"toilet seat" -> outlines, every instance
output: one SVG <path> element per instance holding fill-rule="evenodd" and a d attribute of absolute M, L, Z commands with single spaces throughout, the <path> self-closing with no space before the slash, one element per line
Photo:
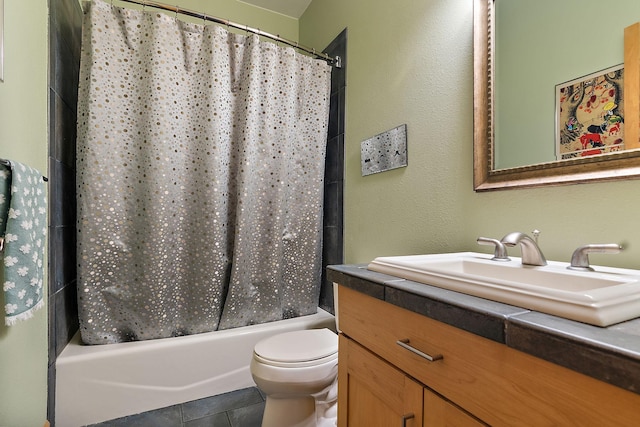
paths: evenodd
<path fill-rule="evenodd" d="M 270 366 L 291 368 L 321 365 L 336 359 L 338 350 L 338 336 L 328 328 L 285 332 L 260 341 L 254 348 L 254 359 L 258 362 Z"/>

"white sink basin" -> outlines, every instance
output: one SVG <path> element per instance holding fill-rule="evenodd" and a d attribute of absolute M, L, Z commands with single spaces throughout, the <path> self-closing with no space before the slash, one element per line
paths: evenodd
<path fill-rule="evenodd" d="M 513 305 L 599 326 L 606 326 L 640 316 L 640 271 L 627 269 L 593 266 L 596 271 L 588 272 L 567 270 L 568 263 L 549 261 L 547 266 L 523 266 L 519 257 L 512 257 L 510 262 L 492 261 L 492 255 L 471 252 L 441 254 L 383 257 L 376 258 L 368 266 L 369 270 Z"/>

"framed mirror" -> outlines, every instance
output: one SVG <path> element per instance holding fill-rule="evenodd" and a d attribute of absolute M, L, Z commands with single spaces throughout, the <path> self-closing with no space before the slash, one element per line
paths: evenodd
<path fill-rule="evenodd" d="M 501 0 L 474 0 L 474 191 L 486 191 L 549 185 L 558 185 L 640 178 L 640 147 L 595 155 L 579 156 L 564 160 L 534 161 L 530 164 L 501 167 L 495 162 L 500 156 L 496 142 L 496 123 L 506 123 L 519 129 L 521 125 L 505 119 L 499 112 L 520 108 L 496 103 L 496 91 L 504 76 L 496 67 L 496 57 L 503 53 L 496 53 L 496 32 L 500 31 L 496 17 L 496 3 Z M 599 68 L 589 63 L 571 74 L 569 78 L 555 80 L 555 85 L 560 85 L 565 82 L 624 62 L 624 125 L 628 132 L 624 135 L 638 142 L 640 90 L 640 55 L 637 51 L 640 44 L 640 29 L 634 41 L 635 49 L 619 46 L 620 51 L 624 50 L 624 60 Z M 500 141 L 500 146 L 518 139 L 517 143 L 532 144 L 548 143 L 551 150 L 555 147 L 554 133 L 558 132 L 555 107 L 556 86 L 548 85 L 538 90 L 551 98 L 551 111 L 542 113 L 537 117 L 539 129 L 544 128 L 544 133 L 525 131 Z M 616 32 L 616 45 L 627 44 L 627 31 L 622 27 L 611 29 L 611 33 Z M 547 60 L 525 70 L 543 70 L 559 66 L 552 60 Z M 573 31 L 588 31 L 602 38 L 602 28 L 583 28 L 576 26 Z M 548 15 L 555 12 L 537 3 L 528 1 Z M 572 41 L 559 39 L 557 44 L 564 44 L 565 49 L 572 51 Z M 538 27 L 540 33 L 546 32 L 554 25 L 547 22 Z M 640 14 L 631 13 L 626 19 L 640 20 Z M 577 25 L 572 13 L 571 19 L 564 18 L 568 25 Z M 527 11 L 514 16 L 520 23 Z M 570 59 L 577 63 L 577 58 L 586 56 L 579 53 Z M 533 53 L 532 48 L 522 49 L 525 55 Z M 535 40 L 537 35 L 535 31 L 528 36 Z M 538 48 L 544 52 L 548 44 Z M 628 61 L 631 56 L 633 62 Z"/>

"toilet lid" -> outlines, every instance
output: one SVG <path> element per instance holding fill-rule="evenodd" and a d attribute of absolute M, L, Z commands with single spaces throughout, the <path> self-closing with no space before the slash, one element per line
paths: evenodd
<path fill-rule="evenodd" d="M 278 362 L 291 363 L 301 362 L 319 359 L 335 354 L 338 350 L 338 337 L 335 333 L 325 327 L 324 329 L 316 329 L 288 332 L 276 335 L 265 339 L 257 343 L 254 350 L 257 355 L 265 359 Z"/>

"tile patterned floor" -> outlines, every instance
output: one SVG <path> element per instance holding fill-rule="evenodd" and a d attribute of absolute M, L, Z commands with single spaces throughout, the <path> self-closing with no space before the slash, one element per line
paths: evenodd
<path fill-rule="evenodd" d="M 260 427 L 264 409 L 264 396 L 256 387 L 252 387 L 198 400 L 175 405 L 143 413 L 94 424 L 87 427 Z"/>

